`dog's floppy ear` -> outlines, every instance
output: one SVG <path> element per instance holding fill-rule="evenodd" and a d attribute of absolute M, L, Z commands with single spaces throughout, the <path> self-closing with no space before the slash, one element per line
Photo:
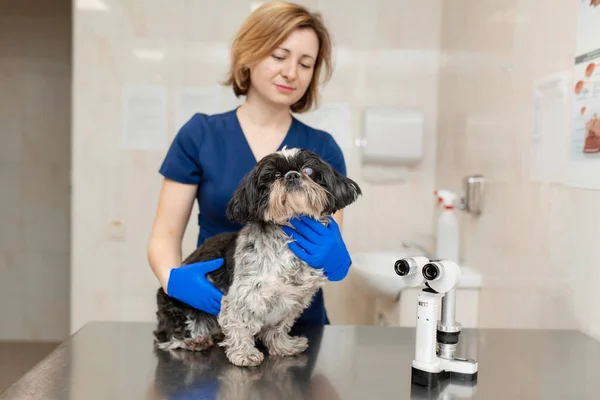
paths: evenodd
<path fill-rule="evenodd" d="M 259 214 L 259 204 L 260 198 L 257 178 L 259 173 L 255 169 L 243 178 L 240 184 L 234 193 L 228 204 L 226 212 L 226 216 L 229 220 L 243 224 L 261 219 Z"/>
<path fill-rule="evenodd" d="M 337 172 L 334 168 L 330 167 L 331 172 L 324 174 L 322 178 L 324 182 L 325 186 L 328 191 L 328 205 L 325 211 L 329 214 L 332 214 L 341 209 L 342 209 L 356 201 L 359 195 L 363 194 L 358 184 L 351 179 Z"/>

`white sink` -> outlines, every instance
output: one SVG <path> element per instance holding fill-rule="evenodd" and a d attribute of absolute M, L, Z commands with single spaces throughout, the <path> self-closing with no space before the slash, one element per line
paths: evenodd
<path fill-rule="evenodd" d="M 362 283 L 372 290 L 383 295 L 396 297 L 401 291 L 410 288 L 408 285 L 404 284 L 403 279 L 394 272 L 394 265 L 397 260 L 410 256 L 421 255 L 411 252 L 373 251 L 371 252 L 352 253 L 352 269 L 358 276 Z M 462 277 L 457 287 L 468 288 L 480 288 L 482 284 L 481 274 L 472 268 L 465 266 L 461 266 Z"/>
<path fill-rule="evenodd" d="M 394 265 L 396 261 L 405 257 L 410 256 L 406 252 L 362 252 L 352 254 L 352 269 L 358 276 L 362 283 L 363 283 L 372 290 L 381 294 L 395 297 L 403 290 L 408 287 L 403 281 L 403 279 L 394 272 Z"/>

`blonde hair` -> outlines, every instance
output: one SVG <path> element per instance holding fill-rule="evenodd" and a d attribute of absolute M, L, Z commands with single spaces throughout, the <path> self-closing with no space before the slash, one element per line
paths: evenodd
<path fill-rule="evenodd" d="M 275 1 L 264 4 L 255 10 L 244 22 L 235 36 L 231 50 L 231 63 L 227 79 L 224 84 L 233 86 L 233 90 L 236 97 L 247 94 L 251 83 L 249 66 L 254 65 L 266 57 L 285 40 L 290 33 L 297 29 L 313 29 L 319 41 L 319 49 L 314 66 L 313 76 L 305 94 L 295 103 L 291 107 L 291 111 L 298 113 L 307 111 L 317 104 L 319 79 L 321 71 L 324 65 L 326 73 L 325 81 L 329 80 L 332 74 L 331 51 L 331 42 L 329 34 L 319 13 L 312 13 L 302 6 L 289 2 Z"/>

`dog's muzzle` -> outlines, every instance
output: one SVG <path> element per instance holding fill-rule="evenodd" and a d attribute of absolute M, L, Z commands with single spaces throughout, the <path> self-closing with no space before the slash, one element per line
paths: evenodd
<path fill-rule="evenodd" d="M 294 189 L 300 187 L 302 180 L 302 178 L 299 172 L 295 171 L 290 171 L 285 174 L 285 180 L 286 188 L 289 189 Z"/>

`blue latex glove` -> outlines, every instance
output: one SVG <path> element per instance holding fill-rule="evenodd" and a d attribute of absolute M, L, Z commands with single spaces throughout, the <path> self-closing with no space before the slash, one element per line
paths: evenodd
<path fill-rule="evenodd" d="M 304 261 L 310 266 L 323 269 L 326 277 L 331 281 L 339 281 L 345 278 L 351 264 L 351 259 L 341 235 L 338 225 L 332 217 L 329 217 L 330 221 L 328 226 L 323 225 L 322 223 L 312 218 L 300 216 L 299 219 L 293 218 L 289 221 L 293 226 L 295 230 L 287 226 L 281 227 L 287 235 L 295 241 L 288 244 L 291 251 L 300 259 Z"/>
<path fill-rule="evenodd" d="M 208 382 L 203 382 L 195 387 L 188 388 L 184 387 L 178 390 L 174 393 L 167 396 L 168 400 L 213 400 L 218 398 L 220 387 L 219 379 L 215 377 Z"/>
<path fill-rule="evenodd" d="M 167 291 L 168 295 L 181 301 L 197 309 L 204 311 L 213 315 L 218 315 L 221 308 L 221 300 L 223 296 L 222 292 L 215 287 L 212 283 L 207 280 L 206 274 L 219 268 L 224 262 L 222 257 L 217 259 L 194 263 L 175 268 L 171 270 L 167 287 Z"/>

